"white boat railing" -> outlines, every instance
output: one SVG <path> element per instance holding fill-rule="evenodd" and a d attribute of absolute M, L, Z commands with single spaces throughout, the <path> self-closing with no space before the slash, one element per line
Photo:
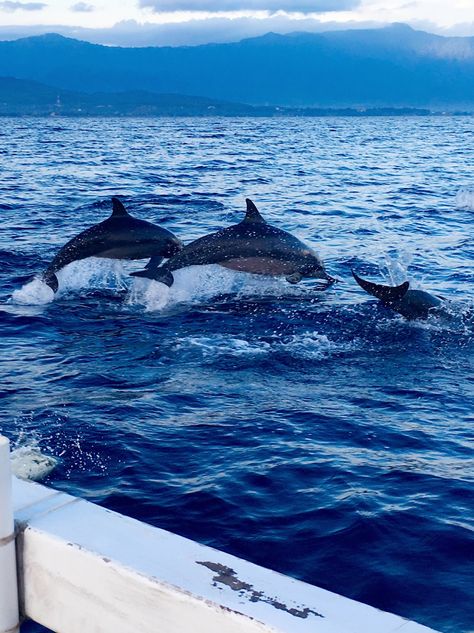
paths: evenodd
<path fill-rule="evenodd" d="M 261 567 L 236 557 L 110 511 L 89 502 L 38 484 L 10 477 L 7 439 L 0 440 L 0 633 L 17 632 L 18 613 L 60 633 L 305 633 L 433 633 L 432 629 Z M 17 562 L 15 558 L 12 512 L 12 500 L 15 518 Z"/>
<path fill-rule="evenodd" d="M 15 538 L 12 499 L 12 483 L 9 454 L 9 441 L 0 435 L 0 633 L 14 633 L 18 630 L 19 616 L 15 546 Z"/>

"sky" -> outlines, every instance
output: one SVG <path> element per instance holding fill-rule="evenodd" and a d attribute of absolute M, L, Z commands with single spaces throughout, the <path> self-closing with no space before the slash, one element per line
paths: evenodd
<path fill-rule="evenodd" d="M 219 0 L 57 0 L 0 0 L 0 39 L 10 39 L 15 37 L 54 31 L 99 43 L 136 46 L 197 44 L 216 41 L 232 41 L 269 32 L 317 31 L 341 28 L 362 28 L 401 22 L 426 31 L 449 35 L 474 35 L 474 0 Z"/>

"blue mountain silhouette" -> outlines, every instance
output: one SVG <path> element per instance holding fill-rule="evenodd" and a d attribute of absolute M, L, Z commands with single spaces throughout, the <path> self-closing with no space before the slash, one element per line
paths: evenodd
<path fill-rule="evenodd" d="M 65 90 L 89 92 L 141 91 L 199 96 L 213 99 L 257 105 L 267 104 L 306 107 L 425 107 L 437 109 L 473 108 L 474 104 L 474 38 L 443 37 L 415 30 L 405 25 L 393 25 L 380 29 L 339 31 L 315 34 L 297 33 L 286 35 L 269 34 L 235 43 L 182 47 L 123 48 L 97 45 L 52 34 L 11 41 L 0 42 L 0 75 L 41 82 Z"/>

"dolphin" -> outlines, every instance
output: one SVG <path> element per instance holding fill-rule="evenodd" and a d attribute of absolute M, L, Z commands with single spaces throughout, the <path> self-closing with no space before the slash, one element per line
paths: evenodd
<path fill-rule="evenodd" d="M 73 238 L 63 246 L 42 275 L 43 280 L 55 293 L 58 288 L 58 280 L 55 273 L 72 262 L 90 257 L 95 257 L 115 259 L 143 259 L 151 257 L 161 261 L 174 255 L 182 248 L 182 243 L 170 231 L 146 221 L 135 218 L 129 214 L 119 199 L 112 198 L 113 210 L 111 216 L 102 222 L 88 228 Z"/>
<path fill-rule="evenodd" d="M 153 257 L 144 270 L 130 273 L 134 276 L 143 277 L 159 281 L 170 287 L 174 282 L 173 271 L 189 266 L 198 265 L 218 264 L 232 270 L 270 276 L 283 276 L 292 284 L 297 283 L 304 277 L 322 279 L 326 282 L 320 288 L 325 289 L 336 280 L 328 275 L 321 260 L 313 250 L 288 232 L 268 224 L 260 214 L 254 203 L 250 199 L 246 199 L 247 212 L 244 218 L 241 222 L 200 238 L 187 245 L 160 267 L 161 259 Z"/>
<path fill-rule="evenodd" d="M 425 319 L 435 311 L 441 308 L 445 300 L 441 297 L 435 296 L 422 290 L 410 289 L 410 285 L 407 280 L 403 284 L 394 287 L 376 284 L 363 279 L 353 271 L 351 271 L 357 283 L 368 293 L 374 296 L 380 300 L 384 306 L 388 307 L 410 320 L 417 319 Z"/>

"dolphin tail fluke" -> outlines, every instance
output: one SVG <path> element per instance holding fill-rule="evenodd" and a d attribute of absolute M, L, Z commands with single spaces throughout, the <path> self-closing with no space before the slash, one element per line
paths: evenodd
<path fill-rule="evenodd" d="M 171 272 L 165 268 L 145 268 L 144 270 L 138 271 L 131 273 L 131 276 L 138 277 L 146 278 L 160 282 L 171 288 L 174 282 L 174 278 Z"/>
<path fill-rule="evenodd" d="M 59 287 L 59 282 L 57 277 L 55 273 L 51 271 L 46 270 L 43 274 L 42 279 L 42 281 L 46 284 L 52 289 L 54 293 L 56 293 Z"/>
<path fill-rule="evenodd" d="M 368 281 L 361 278 L 352 270 L 353 277 L 359 285 L 368 293 L 374 296 L 380 300 L 386 305 L 390 306 L 402 300 L 409 288 L 409 282 L 407 281 L 400 285 L 394 287 L 377 284 Z"/>

